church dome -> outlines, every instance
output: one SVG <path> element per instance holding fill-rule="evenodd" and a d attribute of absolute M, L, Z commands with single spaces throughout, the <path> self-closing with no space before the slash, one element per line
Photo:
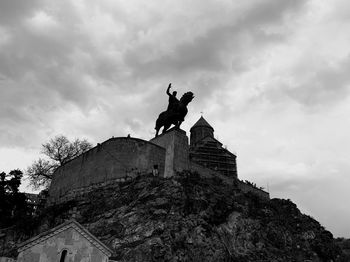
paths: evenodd
<path fill-rule="evenodd" d="M 204 116 L 201 116 L 199 120 L 191 127 L 191 130 L 195 128 L 202 127 L 202 128 L 204 127 L 212 129 L 214 131 L 213 127 L 202 117 Z"/>
<path fill-rule="evenodd" d="M 199 141 L 206 137 L 214 137 L 214 130 L 212 126 L 201 116 L 199 120 L 191 127 L 190 132 L 190 142 L 191 146 L 193 146 Z"/>

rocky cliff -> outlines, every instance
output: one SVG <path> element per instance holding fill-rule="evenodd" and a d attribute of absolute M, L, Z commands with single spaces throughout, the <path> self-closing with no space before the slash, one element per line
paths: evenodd
<path fill-rule="evenodd" d="M 314 219 L 301 213 L 292 201 L 279 199 L 263 200 L 254 195 L 241 192 L 238 188 L 226 184 L 218 178 L 203 178 L 199 174 L 181 173 L 176 178 L 168 179 L 160 178 L 149 175 L 140 176 L 134 180 L 91 192 L 75 201 L 51 207 L 43 211 L 38 220 L 41 224 L 38 228 L 42 231 L 54 226 L 73 216 L 103 242 L 114 250 L 113 260 L 120 261 L 261 261 L 335 261 L 341 255 L 341 250 L 336 244 L 331 233 L 327 231 Z"/>

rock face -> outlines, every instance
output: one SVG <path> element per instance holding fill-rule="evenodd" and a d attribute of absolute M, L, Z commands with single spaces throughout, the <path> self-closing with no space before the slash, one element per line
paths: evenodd
<path fill-rule="evenodd" d="M 112 188 L 96 190 L 84 196 L 81 200 L 67 203 L 44 210 L 40 218 L 42 231 L 54 226 L 72 216 L 105 244 L 114 250 L 113 260 L 118 261 L 254 261 L 335 261 L 341 252 L 331 233 L 327 231 L 314 219 L 301 213 L 291 201 L 278 199 L 264 200 L 250 193 L 244 193 L 237 188 L 227 185 L 217 178 L 202 178 L 198 174 L 183 173 L 173 178 L 162 178 L 145 175 L 139 177 L 134 180 L 119 184 Z"/>
<path fill-rule="evenodd" d="M 53 207 L 45 212 L 43 217 L 48 227 L 61 222 L 75 211 L 76 219 L 85 226 L 99 239 L 114 250 L 114 260 L 121 261 L 305 261 L 334 261 L 341 252 L 335 244 L 332 234 L 324 229 L 319 223 L 310 217 L 300 213 L 295 204 L 288 200 L 274 199 L 269 201 L 261 199 L 254 195 L 241 192 L 238 188 L 233 188 L 216 179 L 203 178 L 196 174 L 183 173 L 176 177 L 171 179 L 160 178 L 151 176 L 141 176 L 133 181 L 120 184 L 115 188 L 97 190 L 86 195 L 83 201 L 66 203 L 60 206 Z"/>

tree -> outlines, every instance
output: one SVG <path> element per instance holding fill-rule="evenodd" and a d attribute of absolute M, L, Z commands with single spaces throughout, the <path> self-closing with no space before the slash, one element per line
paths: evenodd
<path fill-rule="evenodd" d="M 58 164 L 51 160 L 51 161 L 40 158 L 36 161 L 34 161 L 32 165 L 27 168 L 26 173 L 30 181 L 30 184 L 36 189 L 38 189 L 42 187 L 47 188 L 49 185 L 52 178 L 54 172 L 59 166 Z"/>
<path fill-rule="evenodd" d="M 25 194 L 19 192 L 19 188 L 23 174 L 19 169 L 10 171 L 8 175 L 4 172 L 0 172 L 0 227 L 8 226 L 19 220 L 27 211 L 27 207 Z"/>
<path fill-rule="evenodd" d="M 76 139 L 71 143 L 65 136 L 61 135 L 52 139 L 48 142 L 42 145 L 43 149 L 42 148 L 42 153 L 49 157 L 52 160 L 56 162 L 60 165 L 64 164 L 68 161 L 89 150 L 93 146 L 86 139 L 82 140 Z"/>
<path fill-rule="evenodd" d="M 81 140 L 76 138 L 72 143 L 63 135 L 59 135 L 54 138 L 49 140 L 50 141 L 42 145 L 42 149 L 41 153 L 49 159 L 40 158 L 32 163 L 33 164 L 26 169 L 26 174 L 29 178 L 31 185 L 36 189 L 43 187 L 47 188 L 52 180 L 53 174 L 57 168 L 63 165 L 72 159 L 87 151 L 92 148 L 92 144 L 85 139 Z"/>

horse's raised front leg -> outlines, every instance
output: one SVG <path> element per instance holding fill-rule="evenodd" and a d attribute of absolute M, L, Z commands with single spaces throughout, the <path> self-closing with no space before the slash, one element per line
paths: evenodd
<path fill-rule="evenodd" d="M 167 124 L 165 125 L 164 126 L 164 127 L 162 131 L 162 135 L 163 134 L 168 130 L 171 125 L 172 124 Z"/>
<path fill-rule="evenodd" d="M 181 125 L 183 121 L 178 121 L 176 125 L 176 127 L 180 129 L 180 125 Z"/>

